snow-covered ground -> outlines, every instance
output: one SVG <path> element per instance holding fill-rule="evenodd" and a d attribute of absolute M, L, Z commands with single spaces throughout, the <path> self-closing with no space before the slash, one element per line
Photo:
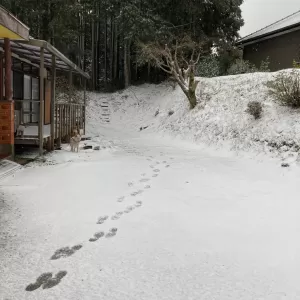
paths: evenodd
<path fill-rule="evenodd" d="M 152 85 L 144 85 L 137 87 L 132 87 L 122 92 L 111 94 L 90 94 L 91 104 L 97 110 L 96 105 L 100 105 L 98 100 L 111 102 L 112 122 L 116 125 L 121 124 L 136 131 L 141 127 L 149 127 L 144 131 L 163 135 L 176 137 L 214 148 L 220 151 L 226 150 L 233 151 L 239 155 L 263 155 L 296 161 L 300 147 L 300 111 L 281 106 L 270 97 L 265 84 L 270 80 L 274 79 L 278 73 L 254 73 L 249 74 L 208 79 L 201 78 L 197 91 L 198 97 L 202 103 L 190 112 L 187 101 L 178 86 L 174 89 L 170 84 Z M 247 106 L 250 101 L 260 101 L 263 105 L 263 114 L 261 119 L 256 120 L 246 112 Z M 285 70 L 284 72 L 291 72 L 291 70 Z M 93 119 L 96 114 L 92 114 Z"/>
<path fill-rule="evenodd" d="M 274 160 L 246 158 L 218 150 L 204 147 L 205 139 L 199 139 L 200 145 L 190 142 L 188 136 L 188 120 L 192 120 L 192 115 L 199 119 L 204 112 L 229 121 L 226 110 L 219 114 L 210 109 L 192 112 L 185 110 L 177 111 L 177 106 L 187 109 L 178 92 L 168 96 L 171 91 L 162 86 L 145 86 L 129 90 L 127 99 L 124 94 L 97 95 L 99 101 L 114 98 L 111 109 L 111 124 L 102 125 L 100 104 L 92 99 L 90 103 L 88 131 L 93 141 L 85 142 L 94 146 L 100 145 L 101 150 L 82 150 L 78 153 L 70 153 L 68 146 L 46 157 L 46 162 L 36 162 L 0 184 L 0 299 L 15 300 L 96 300 L 100 299 L 119 300 L 123 299 L 142 300 L 169 299 L 266 300 L 300 299 L 300 288 L 297 277 L 300 266 L 300 242 L 298 238 L 300 232 L 298 186 L 300 171 L 297 167 L 284 169 Z M 169 137 L 168 132 L 180 132 L 170 128 L 172 123 L 176 129 L 187 129 L 179 135 L 188 137 L 186 141 Z M 145 101 L 157 98 L 156 107 Z M 168 117 L 168 112 L 172 107 L 176 113 Z M 139 131 L 139 127 L 150 125 L 148 129 Z M 159 107 L 159 115 L 154 117 L 155 111 Z M 230 77 L 219 80 L 231 81 Z M 245 110 L 241 104 L 240 111 Z"/>

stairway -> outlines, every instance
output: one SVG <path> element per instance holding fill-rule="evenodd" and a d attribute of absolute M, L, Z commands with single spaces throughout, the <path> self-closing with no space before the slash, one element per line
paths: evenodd
<path fill-rule="evenodd" d="M 100 103 L 101 109 L 101 121 L 105 123 L 110 123 L 110 112 L 109 103 L 105 100 Z"/>

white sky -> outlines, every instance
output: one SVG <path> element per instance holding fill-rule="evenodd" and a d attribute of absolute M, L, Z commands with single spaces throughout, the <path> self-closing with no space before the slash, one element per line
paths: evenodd
<path fill-rule="evenodd" d="M 242 8 L 243 16 L 245 24 L 243 28 L 241 29 L 240 34 L 242 37 L 260 29 L 285 17 L 299 10 L 300 10 L 300 0 L 244 0 L 244 3 L 241 8 Z"/>

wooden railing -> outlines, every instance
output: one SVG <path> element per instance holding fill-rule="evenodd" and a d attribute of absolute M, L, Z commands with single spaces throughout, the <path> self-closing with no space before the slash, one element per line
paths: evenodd
<path fill-rule="evenodd" d="M 74 129 L 78 129 L 78 133 L 82 128 L 85 134 L 85 106 L 82 104 L 63 104 L 57 103 L 54 108 L 54 118 L 51 117 L 52 122 L 50 123 L 51 129 L 50 131 L 51 143 L 52 146 L 56 141 L 57 146 L 60 147 L 62 142 L 69 142 L 70 136 L 72 136 Z M 39 109 L 40 101 L 36 100 L 15 100 L 15 108 L 16 112 L 19 111 L 19 115 L 16 115 L 15 125 L 16 129 L 20 123 L 24 123 L 26 125 L 35 124 L 39 124 L 40 111 Z M 38 107 L 33 110 L 31 105 L 35 105 L 38 104 Z M 39 134 L 36 135 L 38 138 Z M 54 148 L 51 146 L 52 150 Z"/>
<path fill-rule="evenodd" d="M 70 136 L 72 135 L 74 129 L 80 130 L 81 129 L 85 130 L 85 109 L 84 105 L 80 104 L 56 104 L 55 108 L 54 129 L 55 134 L 54 139 L 56 139 L 59 147 L 62 141 L 68 141 Z"/>

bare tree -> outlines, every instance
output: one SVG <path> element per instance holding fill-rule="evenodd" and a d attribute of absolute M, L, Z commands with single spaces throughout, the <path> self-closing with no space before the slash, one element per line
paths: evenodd
<path fill-rule="evenodd" d="M 140 61 L 143 62 L 147 61 L 169 74 L 179 85 L 189 101 L 190 107 L 192 110 L 197 104 L 196 89 L 199 83 L 199 80 L 195 79 L 195 68 L 199 61 L 201 53 L 201 49 L 200 45 L 193 42 L 189 39 L 185 39 L 179 43 L 176 41 L 175 45 L 167 45 L 169 44 L 162 45 L 159 43 L 151 43 L 147 44 L 139 43 L 140 53 Z"/>

